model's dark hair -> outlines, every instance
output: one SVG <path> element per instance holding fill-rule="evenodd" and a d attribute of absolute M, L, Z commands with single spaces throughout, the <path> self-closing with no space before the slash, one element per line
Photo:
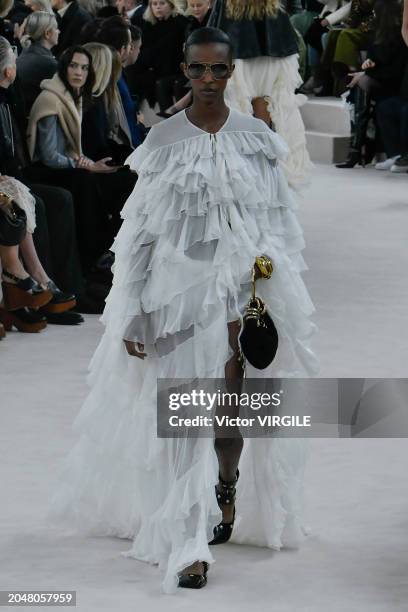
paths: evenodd
<path fill-rule="evenodd" d="M 375 37 L 375 42 L 382 44 L 389 44 L 394 42 L 399 39 L 402 25 L 402 6 L 399 0 L 376 0 L 374 6 L 374 10 L 376 18 Z"/>
<path fill-rule="evenodd" d="M 92 65 L 92 57 L 88 51 L 81 46 L 74 46 L 65 50 L 61 56 L 58 63 L 58 75 L 73 98 L 76 103 L 82 95 L 85 105 L 89 104 L 89 103 L 92 98 L 92 90 L 94 85 L 95 77 Z M 67 75 L 67 71 L 75 53 L 83 55 L 87 57 L 89 61 L 89 67 L 88 76 L 84 86 L 81 90 L 79 96 L 77 93 L 71 86 L 68 81 Z"/>
<path fill-rule="evenodd" d="M 184 55 L 186 60 L 187 58 L 189 48 L 194 45 L 217 44 L 223 44 L 227 46 L 228 50 L 229 60 L 232 61 L 233 57 L 233 46 L 231 40 L 227 34 L 220 29 L 211 27 L 204 27 L 196 30 L 191 33 L 186 42 L 184 48 Z"/>

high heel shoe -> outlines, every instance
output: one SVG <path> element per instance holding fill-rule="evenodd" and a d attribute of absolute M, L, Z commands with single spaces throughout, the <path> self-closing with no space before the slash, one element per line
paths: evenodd
<path fill-rule="evenodd" d="M 4 269 L 2 273 L 3 277 L 14 281 L 13 283 L 5 281 L 2 282 L 3 298 L 6 310 L 11 311 L 23 308 L 28 308 L 37 309 L 47 304 L 54 297 L 50 290 L 45 290 L 29 276 L 23 280 Z"/>
<path fill-rule="evenodd" d="M 367 165 L 371 163 L 375 155 L 375 145 L 370 146 L 366 143 L 364 152 L 360 150 L 356 150 L 354 149 L 350 151 L 348 158 L 345 162 L 336 165 L 337 168 L 344 169 L 349 169 L 354 168 L 357 164 L 364 168 Z"/>
<path fill-rule="evenodd" d="M 365 160 L 363 160 L 362 155 L 360 151 L 351 151 L 346 161 L 338 164 L 336 164 L 336 168 L 343 169 L 349 169 L 353 168 L 357 165 L 365 165 Z"/>
<path fill-rule="evenodd" d="M 69 310 L 70 310 L 76 306 L 76 299 L 73 294 L 65 293 L 60 290 L 52 280 L 49 280 L 46 286 L 48 291 L 50 291 L 52 295 L 52 299 L 42 308 L 42 312 L 56 314 L 64 313 Z"/>
<path fill-rule="evenodd" d="M 215 490 L 218 504 L 221 508 L 222 505 L 230 505 L 235 504 L 236 493 L 236 486 L 239 476 L 239 470 L 236 471 L 236 479 L 233 481 L 226 482 L 219 476 L 220 483 L 216 485 Z M 235 505 L 234 506 L 232 522 L 222 522 L 215 526 L 213 530 L 214 539 L 209 542 L 209 545 L 215 545 L 225 543 L 229 540 L 232 534 L 235 518 Z"/>
<path fill-rule="evenodd" d="M 195 574 L 191 573 L 187 574 L 180 574 L 178 577 L 179 581 L 178 586 L 182 588 L 186 588 L 199 589 L 203 587 L 207 584 L 207 574 L 209 567 L 207 562 L 203 561 L 204 570 L 203 574 Z"/>
<path fill-rule="evenodd" d="M 11 331 L 13 326 L 19 330 L 17 331 L 28 333 L 35 333 L 40 331 L 47 326 L 47 318 L 36 312 L 25 309 L 20 309 L 9 312 L 5 309 L 0 307 L 0 322 L 3 324 L 6 331 Z"/>

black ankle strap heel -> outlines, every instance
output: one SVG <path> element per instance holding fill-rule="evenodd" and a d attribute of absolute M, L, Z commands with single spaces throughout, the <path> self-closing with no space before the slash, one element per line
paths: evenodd
<path fill-rule="evenodd" d="M 203 587 L 207 584 L 207 574 L 209 566 L 207 562 L 203 561 L 204 570 L 203 574 L 192 574 L 194 573 L 186 574 L 180 574 L 178 577 L 179 581 L 178 586 L 182 588 L 188 588 L 199 589 Z"/>
<path fill-rule="evenodd" d="M 239 476 L 239 470 L 236 471 L 236 479 L 233 481 L 226 482 L 219 475 L 219 484 L 215 486 L 215 491 L 218 504 L 220 508 L 224 505 L 230 505 L 234 504 L 233 519 L 230 523 L 222 522 L 215 526 L 213 532 L 214 538 L 209 543 L 209 545 L 215 545 L 225 543 L 229 540 L 232 534 L 235 518 L 236 483 L 237 483 Z"/>

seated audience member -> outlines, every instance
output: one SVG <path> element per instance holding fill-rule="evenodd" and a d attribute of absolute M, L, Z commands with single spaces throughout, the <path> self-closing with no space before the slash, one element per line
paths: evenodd
<path fill-rule="evenodd" d="M 12 16 L 14 5 L 13 0 L 0 0 L 0 35 L 8 40 L 12 45 L 16 45 L 18 41 L 15 36 L 15 30 L 18 30 L 18 24 L 23 22 L 26 16 L 30 9 L 26 9 L 27 13 L 20 14 L 15 16 L 15 21 L 12 20 Z M 17 17 L 22 20 L 19 23 L 16 19 Z M 23 4 L 23 9 L 27 8 Z"/>
<path fill-rule="evenodd" d="M 73 45 L 77 44 L 83 27 L 93 19 L 89 13 L 78 4 L 77 0 L 52 0 L 52 5 L 57 16 L 60 33 L 58 44 L 54 51 L 57 56 L 61 55 L 64 50 Z"/>
<path fill-rule="evenodd" d="M 119 15 L 123 17 L 129 21 L 131 25 L 141 26 L 144 10 L 145 12 L 145 7 L 142 0 L 116 0 L 116 7 Z"/>
<path fill-rule="evenodd" d="M 51 51 L 56 45 L 58 41 L 59 31 L 55 16 L 46 12 L 38 11 L 28 17 L 25 26 L 25 32 L 31 42 L 22 52 L 17 59 L 18 78 L 23 88 L 23 92 L 26 112 L 28 115 L 35 100 L 40 93 L 40 83 L 45 79 L 51 78 L 55 73 L 57 69 L 57 61 Z"/>
<path fill-rule="evenodd" d="M 396 173 L 404 173 L 408 172 L 408 62 L 406 62 L 406 66 L 401 88 L 400 95 L 382 101 L 377 104 L 376 111 L 377 119 L 385 151 L 387 157 L 386 161 L 376 165 L 376 170 L 389 170 Z"/>
<path fill-rule="evenodd" d="M 350 5 L 343 8 L 349 10 L 349 15 L 345 20 L 345 29 L 330 30 L 328 34 L 327 45 L 322 56 L 318 72 L 318 88 L 313 90 L 320 95 L 333 95 L 340 96 L 346 89 L 348 73 L 356 71 L 360 66 L 360 50 L 366 50 L 373 40 L 374 15 L 374 6 L 375 0 L 352 0 Z"/>
<path fill-rule="evenodd" d="M 0 307 L 0 320 L 8 328 L 13 325 L 22 331 L 38 331 L 46 325 L 48 317 L 49 322 L 78 324 L 84 320 L 76 313 L 67 313 L 64 318 L 59 315 L 66 313 L 76 305 L 75 296 L 63 293 L 49 277 L 40 260 L 32 238 L 36 226 L 35 199 L 27 187 L 15 179 L 5 176 L 0 176 L 0 188 L 6 196 L 0 194 L 0 201 L 8 198 L 13 199 L 26 214 L 27 223 L 25 235 L 18 246 L 8 246 L 0 245 L 0 256 L 2 263 L 2 289 L 4 306 Z M 25 309 L 39 309 L 40 319 Z M 23 260 L 25 268 L 19 258 Z"/>
<path fill-rule="evenodd" d="M 51 13 L 53 13 L 52 4 L 51 5 L 51 0 L 25 0 L 25 4 L 32 12 L 41 11 Z"/>
<path fill-rule="evenodd" d="M 186 40 L 190 34 L 197 29 L 204 27 L 207 25 L 211 12 L 211 4 L 210 0 L 188 0 L 187 5 L 187 9 L 185 14 L 188 20 L 185 35 Z"/>
<path fill-rule="evenodd" d="M 30 155 L 36 166 L 33 170 L 47 182 L 63 186 L 71 191 L 74 198 L 80 251 L 84 268 L 88 271 L 99 257 L 111 246 L 114 237 L 108 219 L 109 215 L 121 208 L 130 192 L 124 184 L 119 191 L 117 181 L 109 182 L 99 175 L 114 173 L 118 168 L 108 166 L 109 157 L 94 161 L 84 156 L 82 152 L 82 133 L 81 129 L 82 107 L 92 103 L 92 91 L 94 83 L 94 76 L 91 54 L 82 47 L 73 47 L 65 51 L 59 60 L 58 71 L 52 79 L 43 81 L 41 85 L 42 92 L 32 107 L 29 120 L 27 141 Z"/>
<path fill-rule="evenodd" d="M 42 184 L 36 173 L 30 177 L 30 169 L 26 155 L 25 144 L 19 124 L 22 114 L 18 107 L 12 85 L 16 76 L 16 60 L 10 45 L 6 39 L 0 36 L 0 115 L 3 119 L 0 123 L 0 174 L 6 177 L 12 177 L 29 187 L 35 199 L 37 226 L 33 236 L 40 259 L 48 275 L 55 279 L 64 292 L 73 293 L 79 296 L 84 296 L 85 290 L 77 252 L 73 205 L 71 194 L 63 189 Z M 54 299 L 58 301 L 61 296 L 56 294 Z M 75 322 L 73 316 L 70 322 Z"/>
<path fill-rule="evenodd" d="M 102 22 L 101 26 L 96 34 L 96 41 L 110 46 L 118 52 L 121 60 L 122 68 L 126 66 L 132 47 L 132 37 L 130 27 L 120 16 L 107 19 Z M 140 145 L 143 139 L 145 131 L 144 126 L 139 124 L 138 119 L 138 113 L 139 109 L 130 92 L 127 80 L 129 73 L 125 75 L 122 69 L 117 85 L 131 136 L 131 144 L 134 149 Z"/>
<path fill-rule="evenodd" d="M 187 9 L 185 14 L 188 20 L 185 36 L 187 38 L 193 31 L 206 26 L 211 13 L 211 4 L 209 0 L 188 0 L 187 5 Z M 159 112 L 159 116 L 167 118 L 189 106 L 192 101 L 192 94 L 190 86 L 183 76 L 178 80 L 180 93 L 182 93 L 183 87 L 186 93 L 173 104 L 163 112 Z"/>
<path fill-rule="evenodd" d="M 399 94 L 406 63 L 406 51 L 404 43 L 400 34 L 402 21 L 400 0 L 376 0 L 374 7 L 376 16 L 374 24 L 374 41 L 367 49 L 367 57 L 362 66 L 362 70 L 349 75 L 352 79 L 349 85 L 351 92 L 351 100 L 354 104 L 354 111 L 353 134 L 350 153 L 348 159 L 345 163 L 336 165 L 340 168 L 352 168 L 358 163 L 364 165 L 370 161 L 375 152 L 375 142 L 366 138 L 368 124 L 370 116 L 370 107 L 373 100 L 377 101 L 395 96 Z M 377 166 L 382 167 L 385 162 L 380 162 Z"/>
<path fill-rule="evenodd" d="M 182 61 L 187 19 L 179 13 L 174 2 L 167 0 L 149 0 L 149 4 L 143 16 L 142 29 L 143 46 L 138 60 L 132 69 L 128 71 L 129 87 L 132 92 L 147 100 L 152 109 L 157 101 L 161 112 L 165 112 L 174 102 L 174 98 L 179 99 L 184 94 L 179 91 L 178 84 L 183 77 L 180 67 Z"/>
<path fill-rule="evenodd" d="M 82 122 L 82 145 L 84 154 L 91 158 L 110 157 L 116 165 L 121 166 L 128 155 L 132 152 L 133 148 L 129 147 L 119 155 L 119 149 L 111 139 L 110 126 L 106 103 L 106 93 L 111 82 L 112 74 L 113 54 L 118 54 L 107 46 L 99 43 L 88 43 L 82 47 L 89 52 L 92 58 L 92 62 L 95 78 L 92 95 L 92 101 L 85 111 Z M 124 201 L 119 194 L 129 195 L 133 189 L 136 182 L 136 174 L 123 167 L 120 172 L 98 177 L 102 187 L 112 193 L 116 193 L 120 202 Z M 112 230 L 112 235 L 116 234 L 121 224 L 120 207 L 110 207 Z"/>
<path fill-rule="evenodd" d="M 122 64 L 119 53 L 113 50 L 112 59 L 112 70 L 111 79 L 107 89 L 104 95 L 104 99 L 109 129 L 109 144 L 112 155 L 121 165 L 134 149 L 132 143 L 132 136 L 119 90 L 118 85 L 119 80 L 122 74 Z"/>
<path fill-rule="evenodd" d="M 339 28 L 339 24 L 350 15 L 351 2 L 347 0 L 304 0 L 305 10 L 292 16 L 291 21 L 296 30 L 301 34 L 307 46 L 307 71 L 309 78 L 304 84 L 301 89 L 301 93 L 310 93 L 316 88 L 321 87 L 317 80 L 320 71 L 319 66 L 324 47 L 328 36 L 329 30 L 334 27 Z"/>

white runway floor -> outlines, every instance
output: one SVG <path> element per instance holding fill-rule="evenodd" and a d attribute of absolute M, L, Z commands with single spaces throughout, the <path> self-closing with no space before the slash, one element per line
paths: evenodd
<path fill-rule="evenodd" d="M 161 594 L 158 569 L 119 555 L 130 543 L 112 538 L 90 538 L 68 537 L 44 524 L 43 518 L 57 474 L 59 462 L 74 442 L 70 427 L 86 393 L 85 372 L 101 331 L 97 317 L 88 317 L 85 324 L 77 328 L 50 327 L 39 335 L 12 333 L 0 344 L 0 394 L 1 416 L 0 443 L 0 590 L 77 590 L 77 608 L 83 612 L 209 610 L 300 612 L 366 612 L 408 610 L 408 512 L 407 441 L 398 439 L 313 440 L 306 475 L 306 523 L 312 531 L 299 551 L 275 551 L 225 544 L 214 551 L 217 562 L 210 570 L 208 587 L 199 592 L 182 590 L 172 597 Z M 308 245 L 305 255 L 311 270 L 304 276 L 317 308 L 316 320 L 321 330 L 315 345 L 322 363 L 322 376 L 377 377 L 406 377 L 408 360 L 408 176 L 398 176 L 359 169 L 344 172 L 327 166 L 317 166 L 312 185 L 304 195 L 300 212 Z"/>

